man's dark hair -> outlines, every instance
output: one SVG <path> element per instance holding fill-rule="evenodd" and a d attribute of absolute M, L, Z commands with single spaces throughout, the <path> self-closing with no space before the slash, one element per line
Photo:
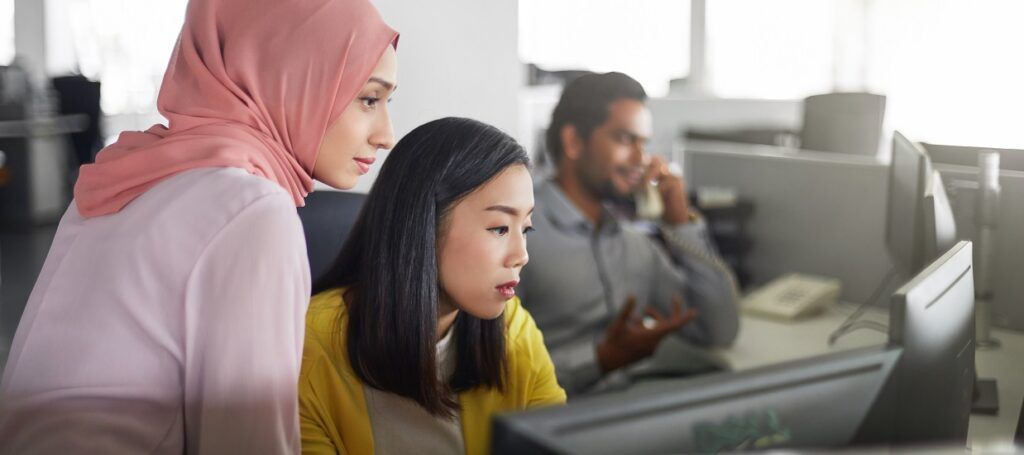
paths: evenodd
<path fill-rule="evenodd" d="M 527 153 L 514 139 L 496 128 L 468 118 L 444 118 L 419 126 L 400 140 L 384 164 L 334 265 L 313 287 L 315 294 L 335 287 L 354 286 L 356 291 L 348 303 L 347 354 L 356 376 L 369 386 L 412 399 L 433 415 L 452 417 L 459 404 L 451 395 L 479 387 L 492 387 L 503 391 L 506 360 L 504 319 L 482 320 L 460 310 L 452 327 L 456 371 L 449 382 L 439 380 L 436 348 L 439 291 L 438 247 L 451 211 L 459 201 L 512 165 L 530 165 Z"/>
<path fill-rule="evenodd" d="M 564 152 L 561 140 L 561 131 L 565 125 L 573 125 L 581 138 L 587 140 L 593 131 L 607 120 L 609 113 L 608 108 L 612 103 L 621 99 L 632 99 L 644 102 L 648 97 L 642 86 L 630 76 L 617 72 L 610 72 L 601 74 L 590 74 L 579 77 L 566 86 L 557 105 L 554 110 L 551 121 L 546 133 L 546 144 L 552 161 L 557 165 L 561 162 Z"/>

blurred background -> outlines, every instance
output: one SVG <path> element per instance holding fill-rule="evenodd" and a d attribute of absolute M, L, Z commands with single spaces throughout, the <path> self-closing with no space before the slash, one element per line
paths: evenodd
<path fill-rule="evenodd" d="M 1024 2 L 1017 0 L 474 0 L 413 1 L 374 0 L 386 21 L 400 32 L 399 85 L 391 110 L 397 138 L 426 121 L 445 116 L 465 116 L 488 122 L 510 133 L 530 151 L 542 176 L 545 166 L 543 135 L 564 83 L 588 72 L 621 71 L 639 80 L 647 91 L 655 128 L 648 148 L 680 166 L 696 205 L 705 208 L 716 241 L 746 290 L 792 272 L 831 277 L 841 282 L 841 303 L 883 303 L 904 277 L 885 287 L 896 263 L 885 233 L 895 222 L 886 207 L 893 194 L 890 162 L 896 130 L 914 142 L 937 172 L 955 220 L 956 239 L 975 240 L 983 220 L 989 230 L 986 319 L 1007 342 L 999 356 L 1024 356 L 1024 240 L 1024 52 Z M 161 80 L 184 17 L 187 0 L 0 0 L 0 368 L 61 216 L 67 208 L 78 169 L 123 130 L 142 130 L 164 121 L 154 106 Z M 981 221 L 982 188 L 978 158 L 984 149 L 1000 153 L 994 210 Z M 1024 370 L 1003 374 L 1000 401 L 1015 410 L 1024 394 Z M 1013 425 L 1006 417 L 972 424 L 972 439 L 1000 438 Z M 981 375 L 994 370 L 1003 357 L 978 357 Z M 379 165 L 352 191 L 367 192 Z M 760 354 L 755 364 L 787 358 Z"/>
<path fill-rule="evenodd" d="M 840 278 L 843 302 L 864 302 L 893 265 L 885 244 L 888 163 L 895 130 L 926 148 L 944 180 L 961 239 L 974 236 L 978 149 L 1002 150 L 1002 197 L 994 272 L 993 324 L 1024 331 L 1024 281 L 1017 278 L 1024 265 L 1024 147 L 1024 62 L 1022 58 L 1024 2 L 1011 0 L 505 0 L 496 2 L 375 0 L 385 20 L 400 32 L 398 90 L 391 108 L 398 138 L 422 123 L 443 116 L 469 116 L 498 126 L 522 142 L 543 168 L 543 133 L 565 82 L 587 72 L 622 71 L 640 81 L 649 95 L 655 130 L 648 148 L 681 166 L 694 194 L 741 201 L 752 209 L 742 218 L 744 237 L 735 251 L 724 251 L 747 284 L 760 284 L 792 271 Z M 67 208 L 78 167 L 124 130 L 141 130 L 162 121 L 154 102 L 183 18 L 187 0 L 0 0 L 0 366 L 61 214 Z M 353 191 L 367 192 L 379 165 Z"/>

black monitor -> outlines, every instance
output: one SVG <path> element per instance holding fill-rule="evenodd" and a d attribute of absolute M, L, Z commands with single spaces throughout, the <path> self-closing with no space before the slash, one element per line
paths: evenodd
<path fill-rule="evenodd" d="M 860 424 L 897 364 L 902 349 L 879 346 L 835 354 L 744 372 L 706 376 L 684 381 L 668 380 L 618 393 L 581 399 L 563 407 L 552 407 L 520 414 L 503 415 L 495 419 L 492 440 L 494 454 L 579 453 L 583 454 L 700 453 L 781 447 L 829 447 L 853 442 Z"/>
<path fill-rule="evenodd" d="M 890 167 L 886 225 L 886 246 L 898 272 L 904 277 L 912 276 L 954 244 L 956 240 L 956 227 L 950 204 L 938 172 L 932 169 L 931 160 L 922 148 L 897 131 L 894 135 L 892 146 L 892 158 Z"/>
<path fill-rule="evenodd" d="M 898 370 L 895 396 L 894 442 L 966 443 L 974 380 L 975 353 L 974 338 L 974 287 L 971 242 L 961 241 L 893 294 L 890 310 L 890 343 L 903 346 L 905 353 Z"/>
<path fill-rule="evenodd" d="M 653 383 L 625 391 L 575 400 L 567 405 L 496 416 L 493 423 L 492 449 L 495 454 L 530 453 L 678 453 L 753 450 L 772 448 L 813 448 L 875 445 L 959 442 L 965 441 L 973 367 L 973 284 L 970 243 L 961 241 L 898 291 L 894 300 L 889 345 L 841 352 L 748 371 Z"/>

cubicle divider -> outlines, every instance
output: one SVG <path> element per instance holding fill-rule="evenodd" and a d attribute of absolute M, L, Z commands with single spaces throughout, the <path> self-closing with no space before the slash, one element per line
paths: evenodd
<path fill-rule="evenodd" d="M 892 267 L 885 245 L 886 204 L 888 187 L 888 163 L 877 158 L 788 149 L 780 147 L 691 140 L 684 149 L 684 168 L 690 189 L 706 186 L 731 187 L 756 206 L 748 225 L 748 233 L 754 243 L 747 262 L 754 283 L 763 283 L 789 272 L 809 273 L 839 278 L 843 285 L 841 300 L 858 303 L 865 301 Z M 1024 172 L 1001 171 L 1002 196 L 995 262 L 993 317 L 995 326 L 1024 331 L 1024 281 L 1020 278 L 1024 260 Z M 960 238 L 970 240 L 974 234 L 974 209 L 976 194 L 971 183 L 977 181 L 977 167 L 936 164 L 949 193 Z"/>
<path fill-rule="evenodd" d="M 756 206 L 747 226 L 754 245 L 746 260 L 754 283 L 763 283 L 787 273 L 796 272 L 834 277 L 843 281 L 841 300 L 859 303 L 868 299 L 872 291 L 881 283 L 892 266 L 885 247 L 885 221 L 888 169 L 884 163 L 873 157 L 793 150 L 777 147 L 715 142 L 687 142 L 684 167 L 691 190 L 705 186 L 731 187 L 738 191 L 739 197 L 752 201 Z"/>

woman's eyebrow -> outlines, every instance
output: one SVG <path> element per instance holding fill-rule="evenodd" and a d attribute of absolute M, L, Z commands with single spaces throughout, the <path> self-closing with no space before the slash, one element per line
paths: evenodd
<path fill-rule="evenodd" d="M 502 205 L 494 205 L 483 209 L 486 211 L 496 211 L 508 214 L 512 216 L 519 216 L 519 211 L 513 207 Z M 526 215 L 530 215 L 535 210 L 532 206 L 526 213 Z"/>
<path fill-rule="evenodd" d="M 371 77 L 367 82 L 375 82 L 379 84 L 384 87 L 388 92 L 393 91 L 397 89 L 396 84 L 390 82 L 378 77 Z"/>

